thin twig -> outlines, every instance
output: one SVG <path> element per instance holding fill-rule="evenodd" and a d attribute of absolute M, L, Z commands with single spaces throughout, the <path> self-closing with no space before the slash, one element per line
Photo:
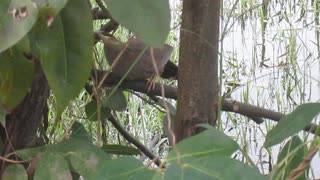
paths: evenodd
<path fill-rule="evenodd" d="M 318 152 L 318 148 L 312 148 L 308 155 L 304 159 L 298 166 L 298 167 L 291 171 L 291 172 L 288 177 L 288 180 L 294 180 L 300 176 L 306 169 L 307 171 L 308 166 L 309 166 L 312 159 L 317 152 Z"/>
<path fill-rule="evenodd" d="M 13 160 L 0 156 L 0 160 L 7 162 L 17 164 L 19 164 L 24 163 L 29 161 L 25 161 Z"/>

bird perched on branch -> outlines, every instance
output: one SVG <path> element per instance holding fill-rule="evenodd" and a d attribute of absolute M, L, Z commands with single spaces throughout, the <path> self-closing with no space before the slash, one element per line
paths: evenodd
<path fill-rule="evenodd" d="M 172 47 L 166 44 L 159 48 L 154 48 L 148 47 L 142 55 L 143 50 L 147 45 L 141 41 L 137 39 L 130 39 L 125 43 L 114 38 L 106 37 L 100 34 L 99 37 L 102 41 L 104 45 L 104 49 L 106 57 L 111 67 L 112 71 L 115 75 L 119 77 L 123 77 L 129 70 L 132 65 L 132 68 L 125 78 L 127 80 L 144 80 L 152 78 L 157 75 L 162 76 L 166 78 L 176 78 L 178 69 L 176 65 L 169 61 L 170 56 L 173 49 Z M 141 56 L 139 60 L 135 63 L 136 59 Z M 167 74 L 163 74 L 164 71 Z"/>

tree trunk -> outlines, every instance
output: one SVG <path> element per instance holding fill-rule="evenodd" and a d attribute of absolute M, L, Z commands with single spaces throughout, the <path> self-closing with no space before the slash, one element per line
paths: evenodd
<path fill-rule="evenodd" d="M 2 128 L 1 131 L 1 137 L 4 143 L 2 154 L 3 157 L 12 152 L 16 150 L 40 145 L 38 143 L 39 137 L 37 137 L 37 132 L 39 128 L 43 123 L 43 119 L 47 119 L 47 112 L 47 99 L 49 95 L 49 89 L 48 84 L 40 65 L 38 61 L 35 59 L 36 68 L 36 72 L 35 77 L 32 84 L 31 89 L 22 102 L 6 117 L 6 129 Z M 5 166 L 5 162 L 1 161 L 1 172 L 3 172 Z"/>
<path fill-rule="evenodd" d="M 179 141 L 185 138 L 196 134 L 202 131 L 203 129 L 195 126 L 198 124 L 205 123 L 215 125 L 217 114 L 218 102 L 217 104 L 218 94 L 218 61 L 219 39 L 219 20 L 220 0 L 183 0 L 182 25 L 180 35 L 181 39 L 180 46 L 179 69 L 178 76 L 179 83 L 178 88 L 178 96 L 177 113 L 175 123 L 175 131 L 176 141 Z"/>

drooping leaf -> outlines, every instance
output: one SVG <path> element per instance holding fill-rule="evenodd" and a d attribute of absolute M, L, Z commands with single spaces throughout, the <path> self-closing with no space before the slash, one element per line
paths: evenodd
<path fill-rule="evenodd" d="M 127 102 L 125 97 L 122 91 L 118 89 L 114 90 L 110 89 L 106 89 L 106 95 L 102 100 L 102 102 L 103 106 L 107 107 L 112 110 L 117 111 L 123 111 L 125 110 L 127 106 Z"/>
<path fill-rule="evenodd" d="M 0 12 L 1 17 L 0 18 L 0 53 L 17 43 L 20 40 L 28 33 L 36 22 L 37 18 L 38 11 L 31 0 L 10 0 L 12 1 L 5 0 L 1 0 L 0 5 Z M 10 4 L 8 7 L 9 2 Z"/>
<path fill-rule="evenodd" d="M 122 145 L 116 145 L 106 144 L 108 145 L 104 145 L 100 148 L 104 151 L 109 154 L 126 155 L 139 155 L 141 153 L 140 150 L 133 147 L 126 146 Z"/>
<path fill-rule="evenodd" d="M 272 146 L 281 142 L 290 136 L 291 136 L 305 128 L 320 112 L 320 103 L 308 103 L 300 105 L 296 108 L 296 109 L 282 118 L 281 118 L 279 122 L 272 130 L 268 132 L 264 146 L 265 147 L 267 148 Z"/>
<path fill-rule="evenodd" d="M 85 108 L 86 114 L 90 121 L 94 121 L 98 120 L 98 114 L 97 116 L 98 111 L 97 110 L 97 106 L 96 101 L 92 101 L 88 103 Z M 109 117 L 110 117 L 111 113 L 110 109 L 103 107 L 101 107 L 100 112 L 101 113 L 100 116 L 101 119 L 99 120 L 104 120 Z"/>
<path fill-rule="evenodd" d="M 151 0 L 134 0 L 136 1 L 128 0 L 105 0 L 112 15 L 118 22 L 132 31 L 137 35 L 137 37 L 145 42 L 150 46 L 159 47 L 164 44 L 166 40 L 169 33 L 170 27 L 170 21 L 171 17 L 170 12 L 169 1 L 167 0 L 149 1 Z"/>
<path fill-rule="evenodd" d="M 75 1 L 73 0 L 68 2 L 66 6 L 61 10 L 60 15 L 55 17 L 51 25 L 47 27 L 46 19 L 42 19 L 42 22 L 37 24 L 38 26 L 33 29 L 32 36 L 35 41 L 36 47 L 40 57 L 42 66 L 50 87 L 55 95 L 57 104 L 57 116 L 59 116 L 71 100 L 77 96 L 88 78 L 90 72 L 93 46 L 92 25 L 90 10 L 86 1 Z"/>
<path fill-rule="evenodd" d="M 27 174 L 23 166 L 24 165 L 18 164 L 14 164 L 7 166 L 2 176 L 2 180 L 26 180 L 28 179 Z"/>
<path fill-rule="evenodd" d="M 8 111 L 10 111 L 18 105 L 23 99 L 31 86 L 34 75 L 34 63 L 26 58 L 23 53 L 29 52 L 29 42 L 26 36 L 15 46 L 1 53 L 0 54 L 0 80 L 1 78 L 0 91 L 1 101 L 4 108 Z"/>
<path fill-rule="evenodd" d="M 297 136 L 293 136 L 286 144 L 281 150 L 279 154 L 278 155 L 277 165 L 274 169 L 275 172 L 271 173 L 272 176 L 271 179 L 287 179 L 291 171 L 298 167 L 299 164 L 303 161 L 304 155 L 304 150 L 303 141 Z M 305 179 L 305 175 L 304 173 L 298 177 L 297 180 L 301 180 Z"/>
<path fill-rule="evenodd" d="M 177 159 L 178 158 L 198 157 L 205 156 L 221 155 L 225 156 L 229 156 L 234 152 L 239 149 L 239 145 L 234 141 L 223 133 L 218 130 L 214 128 L 207 130 L 199 134 L 188 138 L 180 142 L 176 145 L 175 149 L 171 150 L 168 155 L 168 161 L 172 161 Z M 183 156 L 180 155 L 183 154 Z"/>
<path fill-rule="evenodd" d="M 258 170 L 236 160 L 223 156 L 208 156 L 210 157 L 192 158 L 188 158 L 188 161 L 186 162 L 182 160 L 179 164 L 176 162 L 171 162 L 165 174 L 165 179 L 178 179 L 191 180 L 195 179 L 226 180 L 246 180 L 250 179 L 261 180 L 266 180 L 267 178 L 260 174 Z M 182 153 L 181 156 L 185 156 Z"/>
<path fill-rule="evenodd" d="M 51 180 L 61 180 L 72 179 L 72 178 L 67 160 L 62 156 L 57 154 L 47 153 L 42 156 L 41 157 L 37 164 L 35 173 L 34 178 L 36 180 L 44 180 L 42 179 Z"/>

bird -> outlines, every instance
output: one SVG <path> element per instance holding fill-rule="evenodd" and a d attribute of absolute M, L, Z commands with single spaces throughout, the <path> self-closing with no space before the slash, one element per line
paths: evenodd
<path fill-rule="evenodd" d="M 115 38 L 98 35 L 104 45 L 104 52 L 107 60 L 111 68 L 112 73 L 117 76 L 122 78 L 128 71 L 142 52 L 145 47 L 147 48 L 138 61 L 127 75 L 124 80 L 149 80 L 153 78 L 158 75 L 162 75 L 166 78 L 171 77 L 175 78 L 177 75 L 177 66 L 169 60 L 173 49 L 170 45 L 166 44 L 158 48 L 147 47 L 147 46 L 144 42 L 138 39 L 134 38 L 130 38 L 127 42 L 123 42 Z M 163 74 L 164 71 L 167 74 Z"/>

